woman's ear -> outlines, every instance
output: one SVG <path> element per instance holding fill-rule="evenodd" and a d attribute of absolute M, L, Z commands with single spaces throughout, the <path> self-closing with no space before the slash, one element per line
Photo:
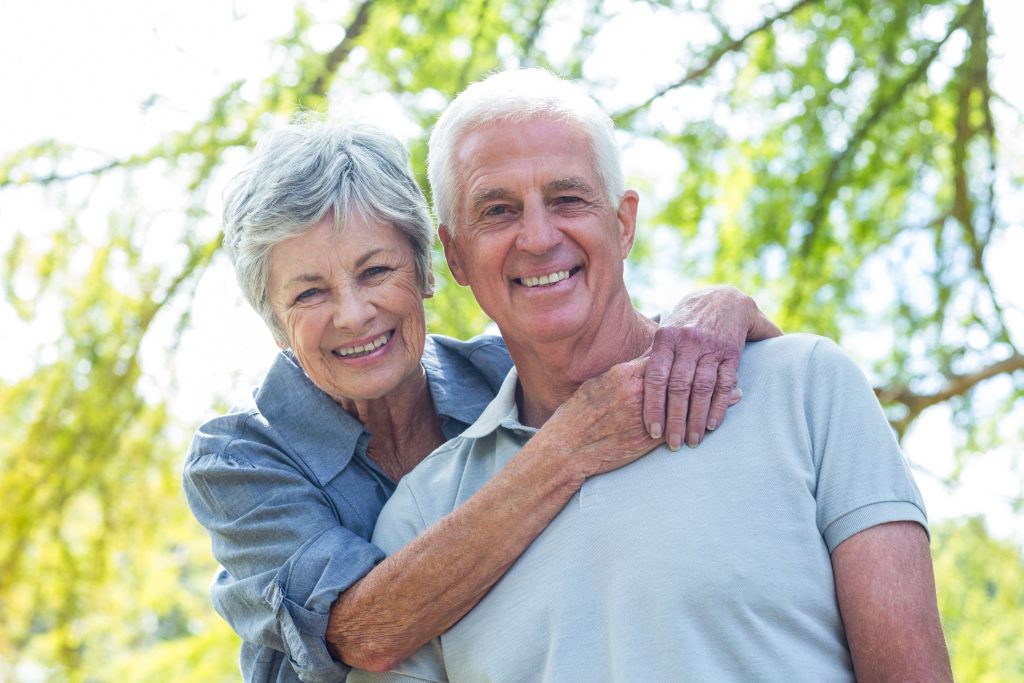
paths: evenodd
<path fill-rule="evenodd" d="M 428 272 L 427 284 L 422 297 L 426 298 L 424 299 L 433 297 L 435 291 L 435 287 L 436 281 L 433 271 Z"/>

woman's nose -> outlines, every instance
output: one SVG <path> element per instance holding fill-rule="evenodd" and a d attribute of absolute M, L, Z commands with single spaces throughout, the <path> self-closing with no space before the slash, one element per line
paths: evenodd
<path fill-rule="evenodd" d="M 367 293 L 358 287 L 343 287 L 338 290 L 333 298 L 333 309 L 332 320 L 335 328 L 350 330 L 358 332 L 365 330 L 374 317 L 376 310 Z"/>

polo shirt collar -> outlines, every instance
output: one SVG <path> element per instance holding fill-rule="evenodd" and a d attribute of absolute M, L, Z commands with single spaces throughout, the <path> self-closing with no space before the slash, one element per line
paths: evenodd
<path fill-rule="evenodd" d="M 509 372 L 502 384 L 497 394 L 480 416 L 464 433 L 464 437 L 476 439 L 484 437 L 494 432 L 500 427 L 520 430 L 537 431 L 532 428 L 526 427 L 520 423 L 518 407 L 516 398 L 518 382 L 518 372 L 514 366 Z"/>

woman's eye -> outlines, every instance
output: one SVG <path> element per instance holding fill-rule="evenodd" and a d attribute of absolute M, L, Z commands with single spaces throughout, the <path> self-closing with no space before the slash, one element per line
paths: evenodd
<path fill-rule="evenodd" d="M 304 302 L 309 300 L 316 296 L 321 290 L 317 288 L 312 288 L 302 292 L 296 297 L 296 301 L 300 302 Z"/>
<path fill-rule="evenodd" d="M 363 274 L 367 277 L 377 277 L 385 274 L 390 272 L 391 268 L 384 266 L 373 266 L 365 270 Z"/>

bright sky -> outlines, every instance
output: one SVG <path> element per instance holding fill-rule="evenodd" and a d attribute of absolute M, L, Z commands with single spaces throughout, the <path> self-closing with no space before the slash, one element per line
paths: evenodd
<path fill-rule="evenodd" d="M 205 115 L 210 102 L 228 81 L 273 73 L 275 64 L 270 42 L 291 25 L 291 3 L 258 3 L 251 0 L 96 0 L 88 3 L 69 0 L 0 0 L 0 92 L 5 93 L 0 118 L 0 155 L 39 139 L 51 137 L 98 151 L 97 158 L 121 157 L 155 143 L 165 132 L 184 128 Z M 193 321 L 194 331 L 184 337 L 174 369 L 181 394 L 177 403 L 183 415 L 206 416 L 213 396 L 235 397 L 256 381 L 275 348 L 260 320 L 242 303 L 230 271 L 222 261 L 201 281 Z M 953 471 L 953 434 L 947 410 L 929 410 L 904 444 L 910 461 L 928 468 L 917 473 L 933 518 L 984 513 L 994 533 L 1024 542 L 1024 521 L 1013 514 L 1007 502 L 1024 487 L 1024 463 L 1010 448 L 978 458 L 963 471 L 961 487 L 948 491 L 938 482 Z M 630 63 L 618 40 L 599 47 L 591 66 L 598 71 L 629 73 L 622 88 L 607 95 L 635 100 L 631 93 L 649 89 L 641 77 L 656 78 L 649 63 L 675 63 L 674 43 L 685 28 L 651 20 L 650 11 L 639 7 L 626 16 L 618 30 L 644 34 L 643 66 Z M 1020 76 L 1024 66 L 1024 41 L 1001 32 L 1024 26 L 1024 4 L 1016 0 L 988 0 L 996 36 L 993 59 L 998 91 L 1024 112 L 1024 88 Z M 52 325 L 24 326 L 0 303 L 0 378 L 22 377 L 41 340 L 56 338 L 62 331 Z M 1019 264 L 1024 251 L 1024 206 L 1006 206 L 1005 213 L 1015 223 L 998 249 L 992 252 L 993 270 L 1000 290 L 1024 296 L 1024 276 Z M 14 200 L 0 192 L 0 249 L 7 243 L 12 227 L 47 219 L 49 212 L 38 195 Z M 666 275 L 649 294 L 651 310 L 660 310 L 676 298 L 659 295 L 673 289 Z M 1024 168 L 1024 142 L 1004 139 L 1007 156 Z M 340 38 L 337 28 L 324 25 L 313 36 L 327 49 Z M 661 167 L 648 157 L 633 158 L 633 168 Z M 151 371 L 164 367 L 160 348 L 150 354 Z M 732 11 L 743 17 L 750 0 L 735 0 Z M 408 123 L 394 118 L 395 132 L 408 135 Z M 82 217 L 103 230 L 103 214 Z M 566 10 L 565 22 L 576 21 L 571 10 Z M 1024 310 L 1024 299 L 1016 299 L 1017 310 Z"/>

